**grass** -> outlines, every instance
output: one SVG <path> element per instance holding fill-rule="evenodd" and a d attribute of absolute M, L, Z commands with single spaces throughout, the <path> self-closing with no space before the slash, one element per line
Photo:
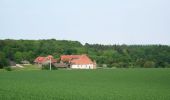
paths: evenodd
<path fill-rule="evenodd" d="M 39 66 L 30 64 L 31 65 L 23 65 L 24 69 L 23 67 L 23 70 L 41 70 L 41 66 L 40 68 Z"/>
<path fill-rule="evenodd" d="M 0 69 L 0 72 L 6 71 L 4 69 Z"/>
<path fill-rule="evenodd" d="M 170 100 L 170 69 L 111 69 L 113 70 L 105 69 L 101 69 L 99 70 L 67 70 L 45 71 L 32 70 L 30 71 L 24 71 L 0 72 L 0 100 Z"/>
<path fill-rule="evenodd" d="M 8 68 L 12 69 L 10 71 L 26 71 L 30 70 L 28 71 L 35 70 L 41 70 L 42 68 L 40 66 L 36 65 L 28 64 L 30 65 L 20 65 L 23 66 L 22 68 L 18 67 L 6 67 Z M 8 71 L 10 70 L 8 70 L 4 68 L 5 69 L 0 69 L 0 73 L 2 71 Z"/>

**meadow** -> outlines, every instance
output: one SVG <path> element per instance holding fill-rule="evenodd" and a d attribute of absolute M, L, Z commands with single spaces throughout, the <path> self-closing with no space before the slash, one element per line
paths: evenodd
<path fill-rule="evenodd" d="M 10 71 L 12 72 L 4 71 L 0 71 L 0 100 L 170 100 L 170 69 L 152 68 L 150 69 L 108 69 L 86 70 L 57 70 L 51 71 L 43 70 L 45 71 L 40 70 L 20 71 Z"/>

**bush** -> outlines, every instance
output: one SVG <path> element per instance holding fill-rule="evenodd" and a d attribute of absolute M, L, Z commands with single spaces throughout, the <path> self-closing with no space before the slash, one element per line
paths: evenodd
<path fill-rule="evenodd" d="M 122 62 L 118 62 L 120 63 L 114 64 L 115 67 L 120 68 L 128 68 L 129 67 L 128 63 Z"/>
<path fill-rule="evenodd" d="M 97 67 L 103 67 L 103 64 L 97 64 Z"/>
<path fill-rule="evenodd" d="M 12 71 L 12 68 L 10 67 L 5 67 L 4 66 L 5 70 L 10 71 Z"/>
<path fill-rule="evenodd" d="M 107 66 L 108 68 L 112 68 L 113 66 L 113 64 L 108 64 Z"/>
<path fill-rule="evenodd" d="M 144 68 L 154 68 L 155 66 L 155 62 L 151 61 L 146 61 L 144 64 Z"/>
<path fill-rule="evenodd" d="M 50 70 L 50 65 L 48 64 L 44 64 L 46 65 L 42 65 L 42 70 Z M 57 70 L 59 68 L 55 67 L 52 63 L 51 68 L 53 70 Z"/>

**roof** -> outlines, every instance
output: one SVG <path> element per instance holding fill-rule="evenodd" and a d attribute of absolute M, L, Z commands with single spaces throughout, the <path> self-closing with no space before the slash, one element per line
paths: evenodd
<path fill-rule="evenodd" d="M 50 56 L 44 57 L 40 56 L 35 59 L 34 62 L 37 63 L 43 63 L 50 60 L 50 58 L 52 63 L 54 63 L 58 61 L 52 57 L 54 56 L 48 55 Z"/>
<path fill-rule="evenodd" d="M 95 64 L 93 62 L 87 55 L 83 54 L 84 55 L 62 55 L 61 57 L 61 61 L 68 60 L 69 63 L 74 64 Z"/>
<path fill-rule="evenodd" d="M 53 59 L 53 56 L 51 55 L 49 55 L 45 58 L 49 59 Z"/>
<path fill-rule="evenodd" d="M 69 60 L 76 59 L 80 58 L 81 55 L 63 55 L 60 57 L 62 61 L 65 60 Z"/>
<path fill-rule="evenodd" d="M 42 57 L 41 56 L 37 57 L 34 61 L 34 62 L 41 63 L 45 62 L 46 58 L 47 57 Z"/>

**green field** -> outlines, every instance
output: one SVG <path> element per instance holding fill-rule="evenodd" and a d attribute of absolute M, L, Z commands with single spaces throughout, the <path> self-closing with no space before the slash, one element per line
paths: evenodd
<path fill-rule="evenodd" d="M 5 71 L 0 72 L 0 100 L 170 100 L 170 69 L 109 69 L 102 69 L 98 70 L 67 70 L 45 71 L 37 71 L 39 70 L 32 71 L 13 71 L 9 72 Z"/>

